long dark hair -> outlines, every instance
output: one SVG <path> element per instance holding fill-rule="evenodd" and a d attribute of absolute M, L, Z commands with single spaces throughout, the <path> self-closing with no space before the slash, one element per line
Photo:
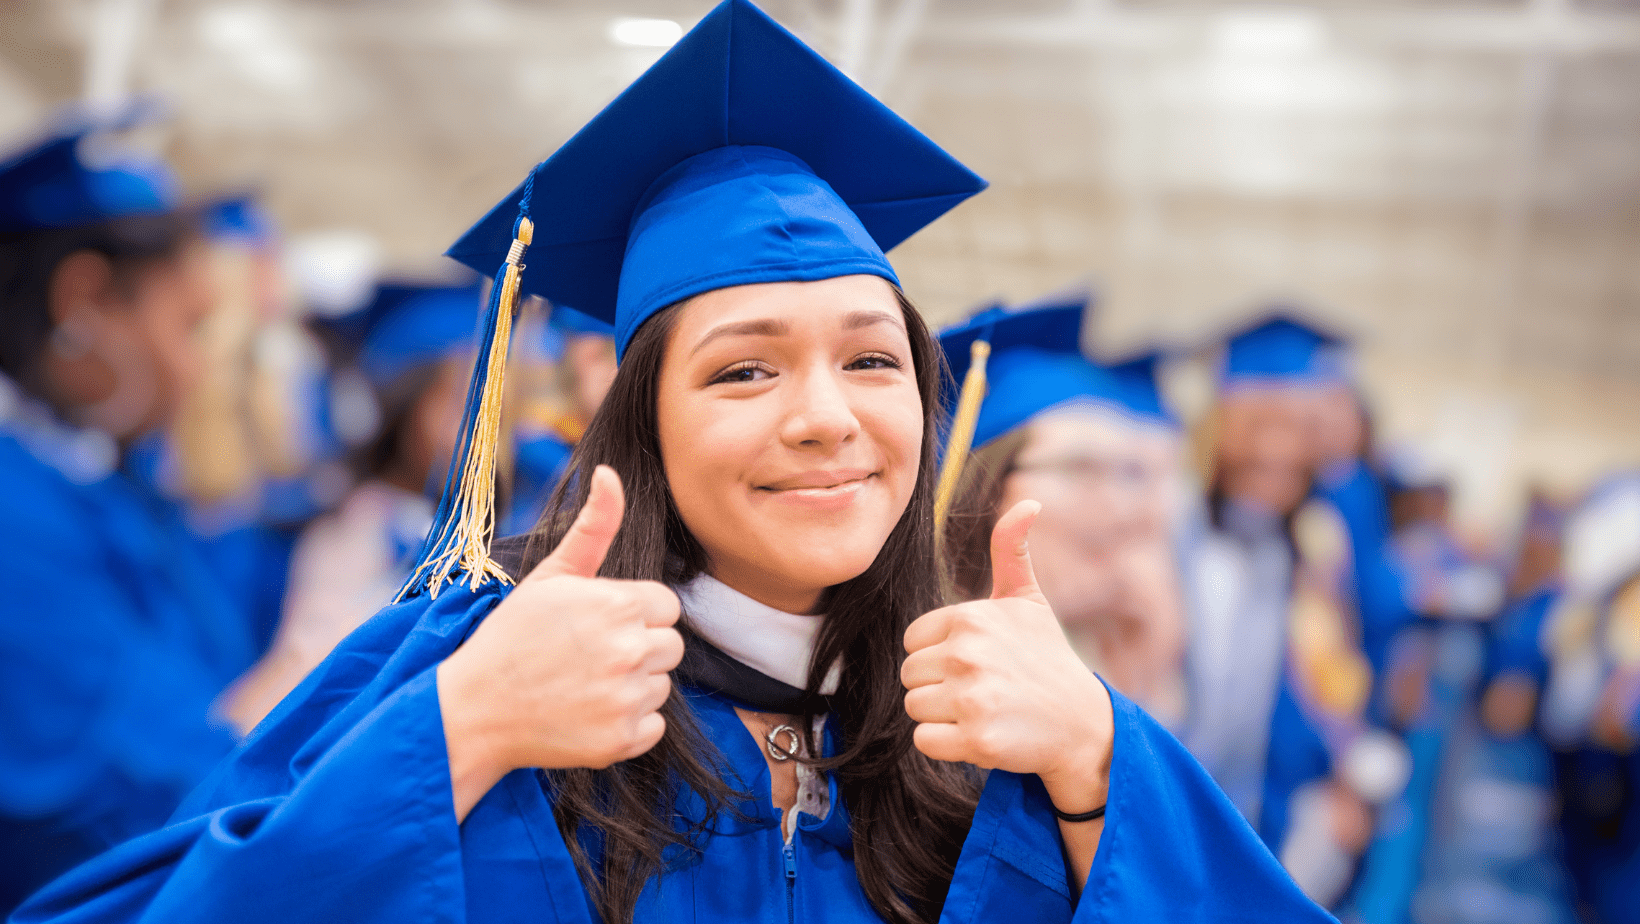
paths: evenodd
<path fill-rule="evenodd" d="M 983 598 L 991 593 L 992 567 L 990 548 L 991 535 L 1003 512 L 1001 506 L 1009 475 L 1013 473 L 1018 457 L 1029 442 L 1030 427 L 1022 426 L 973 452 L 966 461 L 943 531 L 943 556 L 947 564 L 954 597 L 965 600 Z"/>
<path fill-rule="evenodd" d="M 909 335 L 913 364 L 925 415 L 919 476 L 909 504 L 871 566 L 859 576 L 829 589 L 823 604 L 826 615 L 809 670 L 807 690 L 817 694 L 829 666 L 841 656 L 844 667 L 839 688 L 831 698 L 843 745 L 839 754 L 807 763 L 835 774 L 851 820 L 857 876 L 875 910 L 893 924 L 930 924 L 937 919 L 978 799 L 980 779 L 973 767 L 931 761 L 912 746 L 913 723 L 905 713 L 899 676 L 903 633 L 911 621 L 942 604 L 933 530 L 934 459 L 943 366 L 940 353 L 916 310 L 897 292 Z M 668 726 L 660 743 L 646 754 L 603 770 L 549 770 L 558 824 L 603 919 L 611 924 L 631 922 L 643 884 L 662 869 L 667 848 L 697 848 L 717 814 L 738 797 L 723 780 L 721 755 L 700 731 L 687 703 L 675 690 L 662 710 Z M 707 570 L 707 553 L 686 528 L 670 493 L 658 442 L 658 379 L 679 305 L 648 319 L 632 339 L 609 394 L 575 450 L 568 470 L 525 548 L 523 574 L 558 544 L 584 501 L 595 465 L 610 464 L 623 480 L 627 514 L 599 574 L 613 578 L 659 580 L 676 586 Z M 685 789 L 700 795 L 709 809 L 680 830 L 673 823 L 673 804 Z M 597 864 L 576 838 L 580 833 L 602 846 Z"/>

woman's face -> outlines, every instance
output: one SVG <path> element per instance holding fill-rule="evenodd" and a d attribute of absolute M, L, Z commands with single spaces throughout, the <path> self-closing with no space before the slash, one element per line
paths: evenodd
<path fill-rule="evenodd" d="M 731 287 L 696 296 L 679 310 L 667 344 L 658 387 L 659 442 L 669 485 L 684 523 L 708 553 L 712 576 L 765 604 L 791 612 L 812 612 L 824 589 L 860 575 L 870 566 L 905 510 L 917 481 L 923 433 L 923 411 L 904 317 L 891 285 L 879 277 L 860 275 L 810 282 L 783 282 Z"/>
<path fill-rule="evenodd" d="M 1313 425 L 1317 463 L 1322 466 L 1353 460 L 1361 457 L 1366 448 L 1366 424 L 1360 403 L 1351 389 L 1341 384 L 1322 389 L 1314 401 Z"/>
<path fill-rule="evenodd" d="M 164 389 L 164 412 L 167 416 L 180 402 L 181 394 L 195 383 L 202 369 L 197 330 L 213 309 L 217 294 L 211 274 L 208 251 L 201 243 L 184 248 L 173 263 L 154 269 L 143 275 L 136 289 L 134 304 L 145 342 L 150 349 Z"/>
<path fill-rule="evenodd" d="M 1313 420 L 1314 394 L 1296 389 L 1252 389 L 1228 392 L 1221 400 L 1221 434 L 1219 462 L 1225 494 L 1231 499 L 1281 517 L 1295 510 L 1309 493 L 1314 460 Z"/>
<path fill-rule="evenodd" d="M 51 373 L 63 397 L 90 424 L 121 438 L 152 431 L 171 419 L 203 369 L 198 330 L 213 308 L 216 294 L 206 248 L 195 241 L 184 246 L 177 255 L 141 268 L 123 283 L 116 282 L 106 258 L 86 250 L 66 257 L 54 275 L 52 299 L 58 323 L 72 329 L 79 347 Z"/>
<path fill-rule="evenodd" d="M 1044 593 L 1057 612 L 1068 614 L 1109 609 L 1119 589 L 1120 552 L 1129 545 L 1165 537 L 1169 516 L 1156 508 L 1170 480 L 1151 442 L 1108 413 L 1092 408 L 1070 407 L 1039 415 L 1029 424 L 1029 434 L 1004 485 L 999 511 L 1005 511 L 1022 499 L 1034 499 L 1043 506 L 1030 534 L 1034 568 Z"/>
<path fill-rule="evenodd" d="M 612 385 L 617 369 L 617 362 L 612 337 L 593 334 L 573 335 L 565 345 L 564 360 L 571 370 L 572 398 L 577 412 L 583 420 L 592 420 Z"/>
<path fill-rule="evenodd" d="M 472 356 L 461 355 L 444 359 L 439 363 L 436 374 L 416 400 L 408 419 L 401 450 L 406 456 L 401 461 L 407 474 L 406 485 L 415 484 L 415 488 L 435 495 L 444 483 L 460 432 L 465 406 L 466 391 L 472 368 Z"/>

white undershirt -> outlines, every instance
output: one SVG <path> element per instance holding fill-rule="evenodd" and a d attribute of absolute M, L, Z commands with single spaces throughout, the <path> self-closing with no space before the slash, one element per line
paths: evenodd
<path fill-rule="evenodd" d="M 711 644 L 740 662 L 768 676 L 800 689 L 805 688 L 814 645 L 824 619 L 822 615 L 791 614 L 760 603 L 706 574 L 702 574 L 676 590 L 693 630 Z M 828 695 L 836 691 L 840 676 L 840 665 L 834 664 L 819 692 Z"/>
<path fill-rule="evenodd" d="M 813 648 L 824 616 L 792 614 L 762 604 L 704 573 L 682 587 L 675 588 L 692 629 L 712 645 L 742 663 L 798 689 L 805 689 Z M 824 820 L 830 813 L 829 784 L 825 776 L 800 763 L 795 766 L 798 788 L 793 811 L 783 812 L 782 831 L 788 845 L 795 835 L 798 815 L 803 812 Z M 828 695 L 837 691 L 841 664 L 834 664 L 819 691 Z M 814 738 L 821 738 L 826 716 L 815 717 Z"/>

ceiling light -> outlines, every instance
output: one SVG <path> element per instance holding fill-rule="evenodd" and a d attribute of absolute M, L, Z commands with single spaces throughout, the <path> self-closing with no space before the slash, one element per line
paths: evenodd
<path fill-rule="evenodd" d="M 682 37 L 683 29 L 677 22 L 666 19 L 632 18 L 622 17 L 611 21 L 608 32 L 610 39 L 618 44 L 631 46 L 664 48 L 672 46 Z"/>
<path fill-rule="evenodd" d="M 1327 46 L 1327 26 L 1318 14 L 1306 9 L 1279 8 L 1249 9 L 1226 12 L 1216 17 L 1212 30 L 1212 45 L 1219 54 L 1241 55 L 1274 55 L 1287 56 L 1315 54 Z"/>
<path fill-rule="evenodd" d="M 201 12 L 197 24 L 199 40 L 230 62 L 246 76 L 270 89 L 298 89 L 306 85 L 312 76 L 312 63 L 287 30 L 284 22 L 274 10 L 263 4 L 247 2 L 208 8 Z"/>

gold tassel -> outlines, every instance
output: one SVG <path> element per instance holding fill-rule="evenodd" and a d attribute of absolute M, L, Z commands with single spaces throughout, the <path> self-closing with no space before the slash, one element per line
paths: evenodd
<path fill-rule="evenodd" d="M 516 237 L 509 251 L 498 306 L 496 329 L 487 358 L 487 374 L 464 468 L 455 487 L 455 507 L 435 547 L 442 550 L 424 562 L 408 582 L 405 589 L 418 585 L 423 574 L 427 574 L 428 595 L 436 599 L 442 585 L 458 571 L 467 573 L 469 587 L 476 590 L 488 577 L 512 584 L 512 578 L 488 555 L 495 525 L 495 495 L 498 446 L 501 436 L 505 375 L 513 317 L 518 302 L 523 253 L 533 239 L 533 221 L 521 217 Z"/>
<path fill-rule="evenodd" d="M 934 515 L 937 536 L 942 536 L 944 527 L 964 465 L 971 446 L 979 413 L 986 392 L 986 365 L 991 349 L 989 342 L 977 339 L 971 346 L 971 360 L 961 388 L 947 443 L 946 452 L 937 487 Z"/>

